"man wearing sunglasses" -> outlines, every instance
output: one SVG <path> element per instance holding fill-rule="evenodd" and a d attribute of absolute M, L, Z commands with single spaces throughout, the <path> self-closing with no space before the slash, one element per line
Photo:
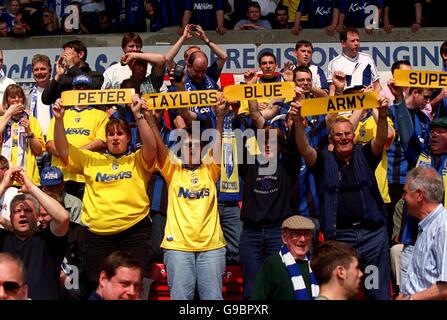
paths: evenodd
<path fill-rule="evenodd" d="M 17 257 L 11 254 L 7 253 L 0 253 L 0 300 L 27 300 L 28 287 L 25 282 L 25 268 L 23 262 Z"/>

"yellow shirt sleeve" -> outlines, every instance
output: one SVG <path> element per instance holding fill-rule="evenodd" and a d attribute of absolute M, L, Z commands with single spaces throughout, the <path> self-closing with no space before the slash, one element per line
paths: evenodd
<path fill-rule="evenodd" d="M 87 167 L 88 162 L 90 158 L 88 154 L 92 152 L 88 150 L 82 150 L 77 148 L 70 144 L 68 144 L 68 163 L 65 167 L 64 169 L 68 169 L 73 172 L 82 174 L 85 167 Z"/>
<path fill-rule="evenodd" d="M 31 131 L 34 135 L 36 140 L 42 145 L 43 149 L 44 152 L 45 150 L 45 140 L 42 131 L 41 127 L 37 119 L 31 116 L 29 117 L 30 121 L 30 127 Z"/>
<path fill-rule="evenodd" d="M 169 151 L 164 164 L 160 171 L 160 172 L 168 184 L 170 183 L 173 176 L 175 172 L 181 165 L 180 161 L 178 161 L 175 155 L 169 150 Z M 158 166 L 160 166 L 161 167 L 159 163 Z"/>
<path fill-rule="evenodd" d="M 95 132 L 95 138 L 103 141 L 106 142 L 106 126 L 109 120 L 105 112 L 101 112 L 101 114 L 98 120 L 98 126 Z"/>
<path fill-rule="evenodd" d="M 214 182 L 217 182 L 220 176 L 220 165 L 216 164 L 212 155 L 211 152 L 212 149 L 210 149 L 210 152 L 203 158 L 203 162 L 206 166 L 208 170 L 210 177 Z"/>
<path fill-rule="evenodd" d="M 46 142 L 53 141 L 54 139 L 54 130 L 55 118 L 53 117 L 50 121 L 49 127 L 48 129 Z"/>

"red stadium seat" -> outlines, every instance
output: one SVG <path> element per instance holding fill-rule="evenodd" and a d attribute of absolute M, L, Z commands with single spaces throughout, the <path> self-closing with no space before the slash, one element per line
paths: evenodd
<path fill-rule="evenodd" d="M 223 296 L 224 300 L 243 300 L 243 281 L 241 267 L 239 266 L 227 266 L 225 270 L 223 282 Z M 160 263 L 152 263 L 149 276 L 153 281 L 149 294 L 149 300 L 170 300 L 169 289 L 167 283 L 167 275 L 164 264 Z"/>

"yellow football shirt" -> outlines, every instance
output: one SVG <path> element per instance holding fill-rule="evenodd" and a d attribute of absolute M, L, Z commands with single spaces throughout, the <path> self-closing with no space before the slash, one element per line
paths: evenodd
<path fill-rule="evenodd" d="M 216 183 L 220 174 L 220 167 L 212 161 L 208 164 L 202 163 L 199 167 L 194 170 L 184 168 L 179 160 L 174 160 L 175 156 L 170 152 L 161 171 L 168 185 L 168 200 L 167 219 L 164 237 L 161 247 L 167 249 L 192 252 L 213 250 L 224 247 L 226 244 L 221 227 L 217 206 L 217 196 Z"/>
<path fill-rule="evenodd" d="M 382 153 L 382 158 L 379 164 L 376 169 L 375 174 L 377 182 L 378 187 L 383 199 L 384 203 L 390 203 L 391 201 L 389 195 L 387 175 L 387 169 L 388 163 L 386 150 L 390 146 L 386 146 Z M 364 120 L 359 122 L 358 126 L 355 132 L 355 137 L 356 143 L 364 144 L 368 142 L 373 139 L 376 135 L 377 125 L 372 115 Z M 393 124 L 392 120 L 388 116 L 387 121 L 389 126 L 393 128 Z M 395 134 L 394 129 L 393 130 L 393 135 Z"/>
<path fill-rule="evenodd" d="M 69 143 L 78 148 L 92 142 L 95 138 L 106 142 L 106 137 L 105 128 L 108 121 L 108 117 L 104 111 L 89 107 L 81 110 L 77 110 L 73 108 L 65 110 L 64 121 L 65 132 Z M 52 165 L 62 169 L 64 176 L 64 180 L 70 180 L 83 183 L 85 181 L 83 176 L 69 171 L 70 170 L 63 169 L 64 165 L 60 159 L 53 155 L 52 158 Z M 54 140 L 54 125 L 55 119 L 52 117 L 49 127 L 47 138 L 47 142 Z"/>
<path fill-rule="evenodd" d="M 28 145 L 26 151 L 26 168 L 25 168 L 27 176 L 34 184 L 40 186 L 40 177 L 36 161 L 36 157 L 29 146 L 29 141 L 27 141 Z M 18 123 L 12 122 L 11 130 L 12 134 L 12 143 L 11 162 L 12 166 L 16 166 L 18 155 L 18 147 L 17 149 L 18 141 Z M 43 150 L 45 150 L 45 142 L 41 128 L 36 118 L 29 116 L 30 128 L 35 137 L 43 147 Z M 19 184 L 14 183 L 15 186 Z M 0 148 L 1 150 L 1 143 Z"/>
<path fill-rule="evenodd" d="M 118 233 L 128 229 L 143 219 L 149 214 L 150 202 L 146 192 L 149 179 L 154 167 L 149 168 L 143 158 L 141 150 L 118 158 L 111 155 L 79 149 L 69 143 L 69 161 L 67 168 L 84 176 L 86 185 L 84 194 L 81 220 L 92 232 L 105 235 Z"/>

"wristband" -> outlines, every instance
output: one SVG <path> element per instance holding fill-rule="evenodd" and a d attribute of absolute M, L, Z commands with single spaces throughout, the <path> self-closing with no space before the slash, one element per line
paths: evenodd
<path fill-rule="evenodd" d="M 209 46 L 209 45 L 212 41 L 210 39 L 206 42 L 204 43 Z"/>

